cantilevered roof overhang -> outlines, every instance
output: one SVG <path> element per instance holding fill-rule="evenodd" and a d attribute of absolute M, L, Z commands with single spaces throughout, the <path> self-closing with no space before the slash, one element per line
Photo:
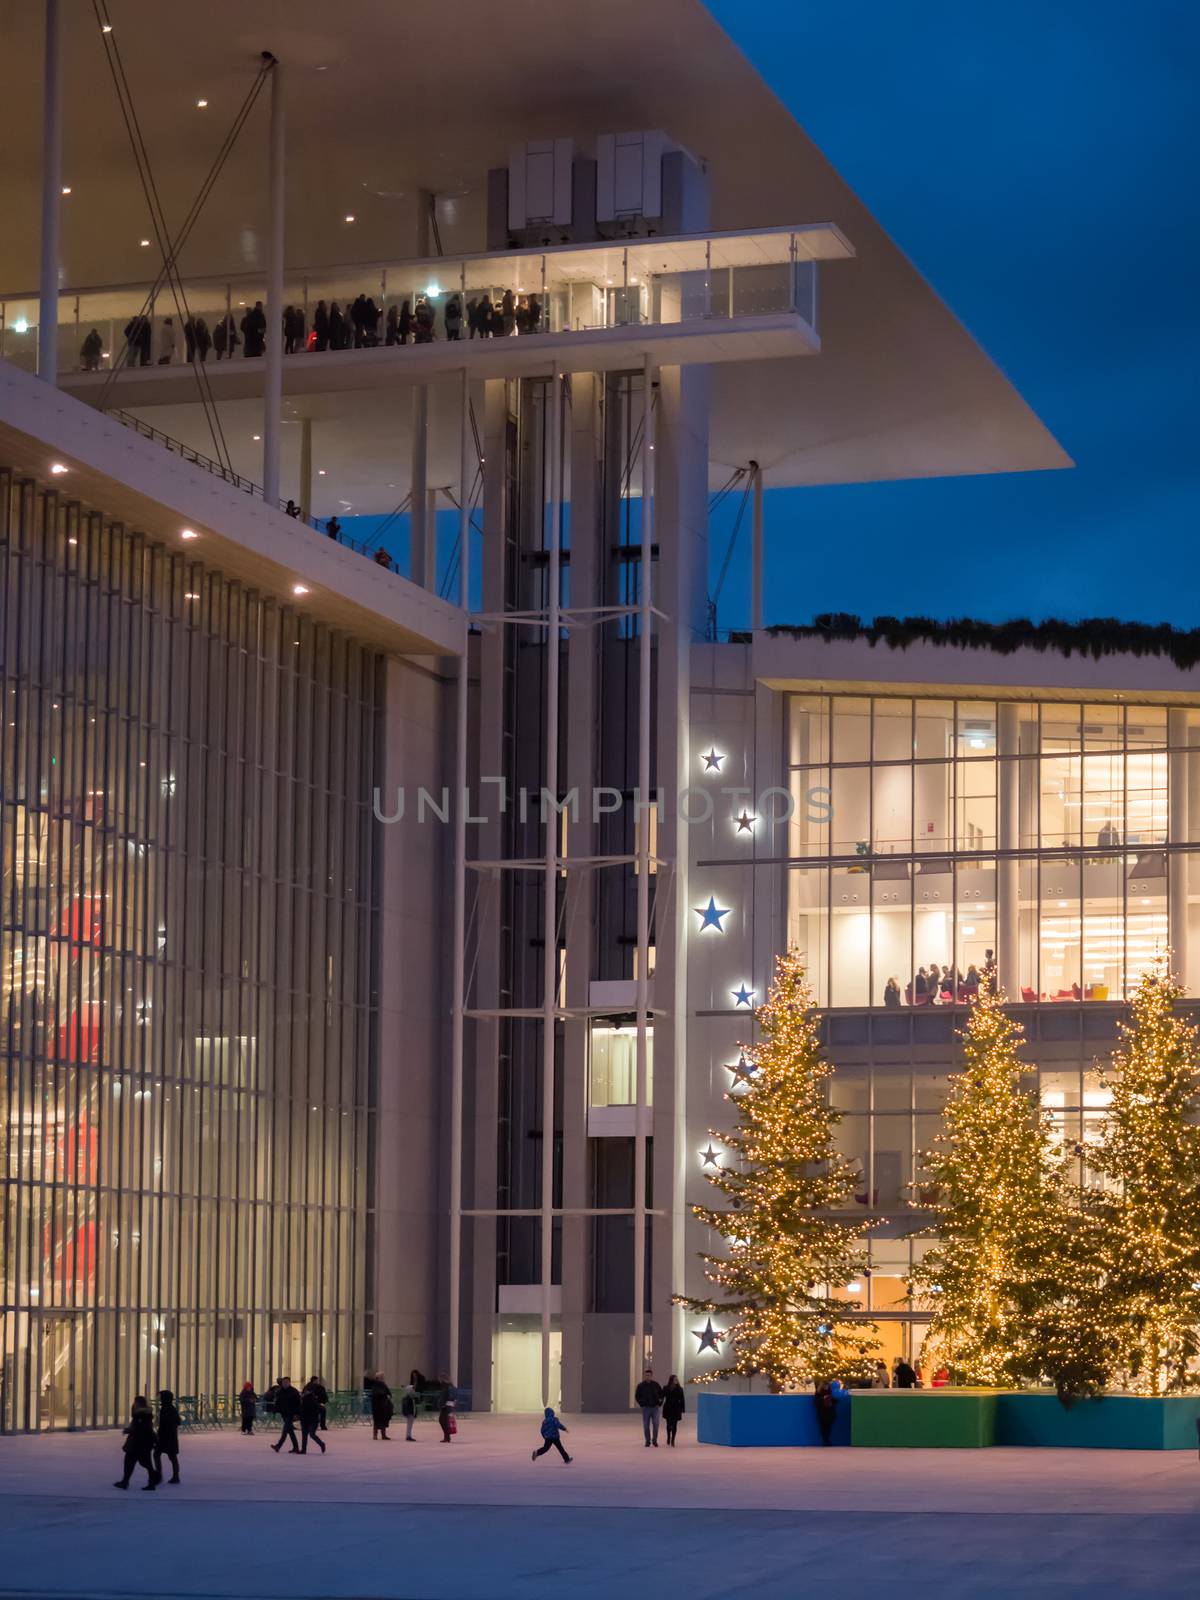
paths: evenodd
<path fill-rule="evenodd" d="M 274 598 L 385 653 L 399 655 L 457 655 L 466 644 L 466 620 L 461 610 L 236 488 L 33 377 L 0 362 L 0 466 L 54 486 L 66 500 L 74 500 L 266 595 Z M 56 463 L 69 469 L 59 477 L 51 472 Z M 183 543 L 183 528 L 196 535 Z"/>
<path fill-rule="evenodd" d="M 159 189 L 185 212 L 266 47 L 274 51 L 288 72 L 288 262 L 368 261 L 423 253 L 417 237 L 428 191 L 451 198 L 443 230 L 447 250 L 477 249 L 484 236 L 486 175 L 518 140 L 570 134 L 585 151 L 600 133 L 660 127 L 705 162 L 711 193 L 710 225 L 719 230 L 764 229 L 800 218 L 831 222 L 853 241 L 857 258 L 822 274 L 820 359 L 727 362 L 713 368 L 710 444 L 715 473 L 754 457 L 774 484 L 829 483 L 1063 467 L 1070 460 L 1009 382 L 863 206 L 698 0 L 506 0 L 501 28 L 483 0 L 440 0 L 436 28 L 454 48 L 413 50 L 411 17 L 391 0 L 271 0 L 207 0 L 201 29 L 191 11 L 154 0 L 123 0 L 117 23 Z M 64 282 L 127 283 L 144 271 L 145 209 L 91 20 L 71 31 L 66 67 L 67 147 L 72 193 L 64 217 Z M 40 85 L 29 64 L 40 59 L 41 7 L 14 7 L 0 67 L 0 100 L 6 111 L 6 158 L 1 183 L 0 285 L 37 282 Z M 266 250 L 266 111 L 259 107 L 187 247 L 185 275 L 263 268 Z M 198 121 L 196 85 L 202 82 L 209 122 Z"/>

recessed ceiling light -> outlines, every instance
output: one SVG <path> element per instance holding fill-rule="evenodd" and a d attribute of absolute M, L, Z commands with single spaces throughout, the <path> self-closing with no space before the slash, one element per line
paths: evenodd
<path fill-rule="evenodd" d="M 142 239 L 138 242 L 140 243 L 140 247 L 145 248 L 150 246 L 150 239 Z"/>
<path fill-rule="evenodd" d="M 198 593 L 194 592 L 186 592 L 183 598 L 188 601 L 196 601 L 199 597 Z"/>
<path fill-rule="evenodd" d="M 185 540 L 191 540 L 197 538 L 198 536 L 195 531 L 189 528 L 181 529 L 181 538 Z"/>
<path fill-rule="evenodd" d="M 326 475 L 326 469 L 318 469 L 318 475 L 322 476 Z"/>
<path fill-rule="evenodd" d="M 354 214 L 347 214 L 344 219 L 346 223 L 350 224 L 354 223 L 356 219 Z"/>
<path fill-rule="evenodd" d="M 78 545 L 78 540 L 75 536 L 70 536 L 67 541 L 69 545 Z"/>
<path fill-rule="evenodd" d="M 252 435 L 252 440 L 255 442 L 261 442 L 261 435 L 259 434 Z"/>
<path fill-rule="evenodd" d="M 292 591 L 295 596 L 302 596 L 308 594 L 309 590 L 307 586 L 298 583 L 293 585 Z"/>
<path fill-rule="evenodd" d="M 50 472 L 54 475 L 61 475 L 67 473 L 70 469 L 64 464 L 56 462 L 51 465 Z"/>
<path fill-rule="evenodd" d="M 208 104 L 207 99 L 197 99 L 196 106 L 201 109 L 207 108 Z"/>
<path fill-rule="evenodd" d="M 111 33 L 113 30 L 111 23 L 102 24 L 101 31 L 106 34 Z"/>
<path fill-rule="evenodd" d="M 72 191 L 71 186 L 62 186 L 61 192 L 63 196 L 69 196 Z"/>

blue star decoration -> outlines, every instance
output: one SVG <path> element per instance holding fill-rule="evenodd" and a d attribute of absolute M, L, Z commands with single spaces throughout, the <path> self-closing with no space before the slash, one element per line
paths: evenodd
<path fill-rule="evenodd" d="M 724 759 L 724 755 L 717 753 L 714 748 L 710 748 L 709 752 L 705 754 L 701 758 L 705 764 L 705 771 L 710 772 L 715 771 L 719 772 Z"/>
<path fill-rule="evenodd" d="M 701 917 L 700 932 L 714 927 L 719 934 L 725 932 L 721 919 L 730 914 L 730 908 L 716 908 L 715 899 L 711 894 L 707 908 L 694 908 L 696 914 Z"/>
<path fill-rule="evenodd" d="M 699 1344 L 697 1354 L 701 1354 L 710 1349 L 718 1354 L 720 1342 L 725 1336 L 722 1331 L 714 1330 L 710 1316 L 707 1320 L 705 1328 L 701 1330 L 693 1330 L 693 1336 L 698 1338 Z"/>
<path fill-rule="evenodd" d="M 746 988 L 744 982 L 739 988 L 731 991 L 736 1006 L 750 1006 L 754 991 Z"/>

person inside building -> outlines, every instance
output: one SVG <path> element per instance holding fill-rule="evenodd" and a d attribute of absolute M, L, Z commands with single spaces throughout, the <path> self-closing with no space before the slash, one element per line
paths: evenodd
<path fill-rule="evenodd" d="M 330 306 L 329 315 L 328 348 L 332 350 L 340 350 L 348 347 L 349 341 L 349 332 L 346 319 L 338 303 L 334 301 Z"/>
<path fill-rule="evenodd" d="M 177 347 L 177 331 L 174 324 L 173 318 L 168 316 L 164 320 L 159 331 L 158 350 L 158 365 L 171 364 L 174 360 Z"/>
<path fill-rule="evenodd" d="M 385 334 L 384 341 L 386 348 L 396 345 L 399 339 L 398 330 L 398 308 L 394 303 L 388 307 L 385 320 Z"/>
<path fill-rule="evenodd" d="M 516 299 L 512 290 L 505 290 L 501 302 L 501 320 L 500 331 L 503 336 L 511 336 L 515 333 L 516 325 Z"/>
<path fill-rule="evenodd" d="M 874 1389 L 887 1389 L 892 1385 L 886 1363 L 882 1360 L 876 1360 L 873 1367 L 870 1386 Z"/>
<path fill-rule="evenodd" d="M 931 963 L 928 969 L 927 989 L 931 1002 L 936 1002 L 939 996 L 942 985 L 941 968 L 935 963 Z"/>
<path fill-rule="evenodd" d="M 369 348 L 376 347 L 379 343 L 378 329 L 380 313 L 379 309 L 372 297 L 368 296 L 364 298 L 362 310 L 364 345 Z"/>
<path fill-rule="evenodd" d="M 212 343 L 212 338 L 206 320 L 201 316 L 197 316 L 194 320 L 194 331 L 196 355 L 201 363 L 206 362 L 208 353 Z"/>
<path fill-rule="evenodd" d="M 195 327 L 194 319 L 189 315 L 183 321 L 183 330 L 185 345 L 185 359 L 188 364 L 192 364 L 195 360 L 196 354 Z"/>
<path fill-rule="evenodd" d="M 326 532 L 328 537 L 335 541 L 339 540 L 342 529 L 340 524 L 336 516 L 332 516 L 327 520 L 326 527 Z"/>
<path fill-rule="evenodd" d="M 124 1431 L 124 1469 L 122 1479 L 114 1481 L 114 1486 L 127 1491 L 135 1465 L 144 1466 L 148 1481 L 143 1486 L 143 1490 L 155 1490 L 159 1478 L 154 1465 L 153 1452 L 157 1443 L 152 1410 L 144 1396 L 137 1396 L 133 1402 L 130 1420 Z"/>
<path fill-rule="evenodd" d="M 383 568 L 390 570 L 392 566 L 392 559 L 390 554 L 385 547 L 379 546 L 374 553 L 374 561 Z"/>
<path fill-rule="evenodd" d="M 901 1006 L 901 989 L 897 977 L 889 977 L 886 984 L 884 994 L 884 1005 L 888 1008 L 895 1008 Z"/>
<path fill-rule="evenodd" d="M 989 992 L 994 992 L 996 988 L 996 963 L 994 951 L 990 948 L 985 951 L 985 957 L 982 975 L 984 985 Z"/>
<path fill-rule="evenodd" d="M 410 299 L 405 298 L 401 305 L 397 321 L 398 342 L 403 345 L 408 344 L 413 331 L 413 317 Z"/>
<path fill-rule="evenodd" d="M 215 326 L 213 336 L 213 344 L 217 361 L 221 360 L 227 355 L 231 360 L 240 341 L 238 335 L 235 320 L 231 312 L 225 312 L 218 320 Z"/>
<path fill-rule="evenodd" d="M 330 333 L 330 316 L 328 308 L 324 299 L 319 299 L 313 314 L 314 347 L 318 352 L 328 349 Z"/>
<path fill-rule="evenodd" d="M 540 298 L 535 294 L 531 294 L 528 298 L 528 318 L 527 333 L 536 333 L 540 331 L 541 317 L 542 311 Z"/>
<path fill-rule="evenodd" d="M 444 313 L 444 321 L 447 340 L 460 340 L 463 316 L 461 299 L 456 295 L 452 295 L 447 302 Z"/>
<path fill-rule="evenodd" d="M 94 372 L 98 370 L 103 350 L 103 342 L 97 330 L 93 328 L 85 338 L 80 349 L 80 355 L 82 370 L 86 372 Z"/>
<path fill-rule="evenodd" d="M 475 327 L 472 337 L 477 333 L 480 338 L 489 338 L 492 333 L 493 306 L 489 296 L 485 294 L 476 302 L 475 317 Z"/>
<path fill-rule="evenodd" d="M 913 985 L 913 992 L 915 1000 L 922 1002 L 926 1000 L 929 994 L 928 977 L 925 967 L 921 966 L 918 970 Z"/>
<path fill-rule="evenodd" d="M 435 309 L 427 295 L 419 295 L 417 301 L 414 314 L 414 343 L 425 344 L 433 341 L 434 335 Z"/>
<path fill-rule="evenodd" d="M 290 497 L 285 504 L 285 513 L 288 517 L 295 518 L 299 518 L 300 514 L 300 507 Z"/>
<path fill-rule="evenodd" d="M 963 980 L 963 986 L 969 999 L 977 998 L 981 985 L 981 975 L 974 964 L 970 964 Z"/>
<path fill-rule="evenodd" d="M 1098 846 L 1103 849 L 1119 847 L 1121 843 L 1121 835 L 1112 818 L 1109 818 L 1098 832 L 1097 841 Z"/>
<path fill-rule="evenodd" d="M 917 1387 L 917 1377 L 915 1369 L 903 1356 L 896 1358 L 893 1368 L 893 1387 L 903 1389 L 910 1389 Z"/>
<path fill-rule="evenodd" d="M 264 355 L 267 323 L 262 301 L 256 301 L 254 307 L 247 310 L 241 321 L 244 358 L 260 358 Z"/>

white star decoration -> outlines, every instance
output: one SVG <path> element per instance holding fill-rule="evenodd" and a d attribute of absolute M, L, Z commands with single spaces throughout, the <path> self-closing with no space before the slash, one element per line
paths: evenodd
<path fill-rule="evenodd" d="M 710 751 L 701 757 L 705 764 L 705 772 L 720 771 L 722 762 L 725 758 L 723 754 L 717 753 L 714 748 L 710 748 Z"/>
<path fill-rule="evenodd" d="M 715 1165 L 719 1156 L 719 1152 L 710 1143 L 707 1148 L 701 1152 L 702 1161 L 706 1165 Z"/>

